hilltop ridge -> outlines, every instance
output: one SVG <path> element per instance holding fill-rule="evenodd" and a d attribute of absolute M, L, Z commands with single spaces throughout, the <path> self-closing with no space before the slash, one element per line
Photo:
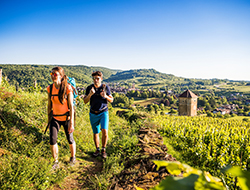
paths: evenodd
<path fill-rule="evenodd" d="M 58 65 L 63 67 L 67 75 L 75 78 L 77 83 L 81 86 L 83 86 L 92 82 L 91 75 L 92 71 L 101 70 L 103 73 L 105 82 L 117 82 L 126 80 L 137 83 L 143 83 L 143 84 L 151 82 L 152 83 L 157 82 L 158 79 L 173 80 L 179 80 L 182 78 L 173 76 L 175 75 L 161 73 L 153 69 L 139 69 L 124 71 L 111 69 L 104 67 L 92 67 L 94 66 L 89 67 L 84 65 Z M 49 74 L 52 68 L 57 65 L 32 65 L 34 64 L 29 65 L 25 64 L 25 65 L 12 64 L 10 65 L 0 64 L 0 68 L 2 68 L 3 76 L 8 78 L 10 84 L 18 84 L 22 87 L 32 86 L 35 79 L 41 87 L 45 87 L 51 83 Z"/>

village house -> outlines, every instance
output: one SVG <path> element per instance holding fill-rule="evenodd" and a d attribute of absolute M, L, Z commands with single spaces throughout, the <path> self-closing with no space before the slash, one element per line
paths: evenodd
<path fill-rule="evenodd" d="M 230 104 L 232 105 L 229 104 L 227 105 L 222 105 L 218 108 L 221 109 L 227 109 L 234 110 L 239 107 L 238 106 L 237 104 Z"/>
<path fill-rule="evenodd" d="M 230 114 L 231 110 L 229 109 L 220 108 L 222 109 L 218 108 L 216 108 L 213 112 L 214 114 L 219 113 L 223 114 L 222 115 L 226 114 Z"/>
<path fill-rule="evenodd" d="M 117 87 L 115 88 L 111 87 L 110 89 L 112 93 L 122 93 L 126 94 L 128 90 L 129 89 L 127 89 L 123 87 Z"/>

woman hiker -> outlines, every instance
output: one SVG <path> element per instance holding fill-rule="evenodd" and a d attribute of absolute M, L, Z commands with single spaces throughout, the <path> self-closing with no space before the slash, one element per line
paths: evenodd
<path fill-rule="evenodd" d="M 50 72 L 53 83 L 47 87 L 48 95 L 48 120 L 50 123 L 50 147 L 52 154 L 53 159 L 54 157 L 54 163 L 52 169 L 59 169 L 58 154 L 58 150 L 57 139 L 59 130 L 62 125 L 63 127 L 69 144 L 71 155 L 70 161 L 70 165 L 74 165 L 76 160 L 75 155 L 76 149 L 76 145 L 73 137 L 74 125 L 74 119 L 73 96 L 73 91 L 71 87 L 67 82 L 67 77 L 64 72 L 64 70 L 60 67 L 53 67 L 51 74 Z"/>

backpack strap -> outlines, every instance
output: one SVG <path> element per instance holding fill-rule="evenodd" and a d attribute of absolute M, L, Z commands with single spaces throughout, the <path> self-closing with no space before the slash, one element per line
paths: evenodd
<path fill-rule="evenodd" d="M 106 84 L 102 84 L 102 88 L 104 93 L 106 94 L 106 90 L 107 92 L 106 88 L 107 90 Z"/>
<path fill-rule="evenodd" d="M 50 87 L 50 94 L 49 92 L 50 96 L 50 100 L 52 96 L 58 96 L 58 94 L 52 94 L 53 84 L 51 84 Z M 54 115 L 53 113 L 53 116 L 59 116 L 70 115 L 66 113 L 68 113 L 67 111 L 65 114 L 59 115 Z M 69 100 L 68 99 L 67 94 L 65 94 L 65 99 Z M 67 101 L 67 105 L 69 109 L 69 103 L 68 102 L 70 101 Z M 52 99 L 51 102 L 51 110 L 53 108 L 52 105 Z"/>
<path fill-rule="evenodd" d="M 51 101 L 52 94 L 53 82 L 50 86 L 50 94 L 49 92 L 50 96 L 51 104 L 51 110 L 52 108 L 52 99 Z"/>
<path fill-rule="evenodd" d="M 50 87 L 50 98 L 53 96 L 60 96 L 57 94 L 52 94 L 53 84 L 51 84 Z M 68 99 L 67 96 L 66 92 L 65 95 L 65 97 L 63 98 Z M 52 106 L 52 100 L 51 102 L 51 108 Z"/>

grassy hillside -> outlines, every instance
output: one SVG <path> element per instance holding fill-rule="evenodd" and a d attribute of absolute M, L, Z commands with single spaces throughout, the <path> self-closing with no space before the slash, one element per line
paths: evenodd
<path fill-rule="evenodd" d="M 74 136 L 77 147 L 77 164 L 73 168 L 68 165 L 70 154 L 69 147 L 62 128 L 60 131 L 58 137 L 59 155 L 60 169 L 56 171 L 51 171 L 53 160 L 52 161 L 49 145 L 49 133 L 43 135 L 47 122 L 47 115 L 46 111 L 47 103 L 47 94 L 38 92 L 27 92 L 21 91 L 17 92 L 13 86 L 0 87 L 0 159 L 0 189 L 53 189 L 57 186 L 66 185 L 71 182 L 64 183 L 65 177 L 73 175 L 78 179 L 76 183 L 80 186 L 75 188 L 86 189 L 106 189 L 110 182 L 109 179 L 115 174 L 120 172 L 123 168 L 121 160 L 125 160 L 128 156 L 131 157 L 135 156 L 137 151 L 135 151 L 138 140 L 136 136 L 136 131 L 138 126 L 129 126 L 127 122 L 121 118 L 117 117 L 114 110 L 110 107 L 110 120 L 109 139 L 107 147 L 107 152 L 109 156 L 105 161 L 98 159 L 92 158 L 92 154 L 95 150 L 92 131 L 89 121 L 89 106 L 84 104 L 82 100 L 78 98 L 77 115 Z"/>
<path fill-rule="evenodd" d="M 126 163 L 133 164 L 133 161 L 142 159 L 143 157 L 138 156 L 139 151 L 137 134 L 140 127 L 149 127 L 160 130 L 163 136 L 167 137 L 171 145 L 181 153 L 181 157 L 188 162 L 192 163 L 194 167 L 199 167 L 208 171 L 215 175 L 223 178 L 230 187 L 236 187 L 237 182 L 232 177 L 223 175 L 220 170 L 228 164 L 239 165 L 248 170 L 250 165 L 249 156 L 249 123 L 241 120 L 229 120 L 201 117 L 173 117 L 150 113 L 141 115 L 130 110 L 124 116 L 127 120 L 134 121 L 139 118 L 143 118 L 146 120 L 129 123 L 125 120 L 116 116 L 116 110 L 110 106 L 110 118 L 109 139 L 107 147 L 108 159 L 102 160 L 91 156 L 95 149 L 93 141 L 93 136 L 88 116 L 89 110 L 89 106 L 84 104 L 82 99 L 78 99 L 77 108 L 77 115 L 74 136 L 77 147 L 77 162 L 74 167 L 70 167 L 68 163 L 70 155 L 69 147 L 64 134 L 63 130 L 60 130 L 58 137 L 60 170 L 51 171 L 52 164 L 53 162 L 49 148 L 49 136 L 43 134 L 46 125 L 47 117 L 46 111 L 47 99 L 47 94 L 36 91 L 28 92 L 20 91 L 16 92 L 15 87 L 6 84 L 0 88 L 0 163 L 0 189 L 68 189 L 73 187 L 76 189 L 108 189 L 112 183 L 112 177 L 121 173 L 125 167 Z"/>

